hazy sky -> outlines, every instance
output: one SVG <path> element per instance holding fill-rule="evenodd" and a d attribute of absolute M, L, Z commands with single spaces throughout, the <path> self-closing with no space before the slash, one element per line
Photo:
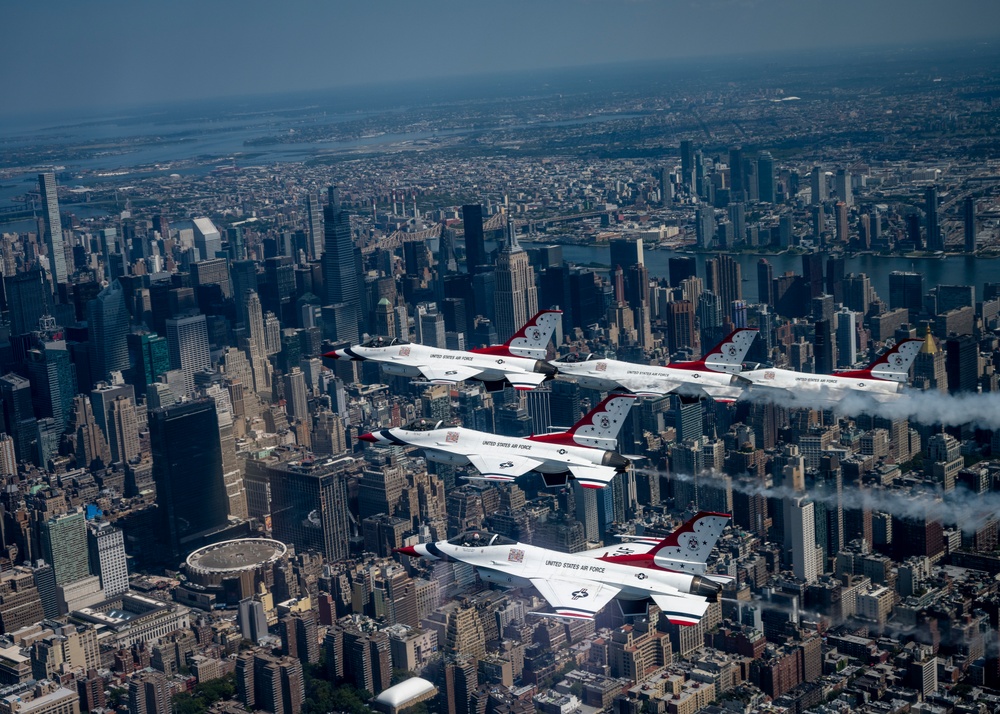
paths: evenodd
<path fill-rule="evenodd" d="M 504 0 L 489 3 L 476 0 L 120 0 L 22 2 L 0 2 L 0 114 L 19 114 L 63 108 L 108 107 L 214 96 L 254 94 L 396 80 L 665 58 L 785 50 L 1000 38 L 1000 0 Z"/>

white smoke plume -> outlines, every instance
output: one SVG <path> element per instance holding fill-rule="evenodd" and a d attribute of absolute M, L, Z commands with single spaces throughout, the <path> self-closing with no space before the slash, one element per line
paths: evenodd
<path fill-rule="evenodd" d="M 802 493 L 786 487 L 767 486 L 756 477 L 744 474 L 732 476 L 732 487 L 734 492 L 773 498 L 792 498 L 806 496 L 815 502 L 835 505 L 839 502 L 844 508 L 873 510 L 902 518 L 925 518 L 960 527 L 965 533 L 972 533 L 1000 515 L 1000 493 L 978 494 L 961 487 L 948 492 L 930 490 L 916 493 L 896 490 L 866 488 L 844 485 L 840 494 L 828 489 L 810 491 Z M 655 470 L 635 469 L 639 472 L 661 475 L 681 481 L 692 481 L 696 478 L 690 474 L 674 473 Z M 711 479 L 715 472 L 707 471 L 700 478 Z"/>
<path fill-rule="evenodd" d="M 813 409 L 832 408 L 835 413 L 841 416 L 854 416 L 860 414 L 868 414 L 889 419 L 906 419 L 917 423 L 956 426 L 972 424 L 979 428 L 992 430 L 1000 429 L 1000 393 L 970 393 L 948 394 L 935 391 L 908 390 L 882 401 L 869 394 L 855 391 L 802 391 L 796 392 L 774 389 L 749 389 L 742 398 L 753 401 L 765 401 L 789 408 L 809 408 Z"/>

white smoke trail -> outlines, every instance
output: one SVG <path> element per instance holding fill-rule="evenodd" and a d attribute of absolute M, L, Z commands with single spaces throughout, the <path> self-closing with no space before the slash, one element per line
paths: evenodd
<path fill-rule="evenodd" d="M 930 490 L 916 493 L 874 488 L 870 489 L 844 485 L 840 494 L 828 489 L 801 493 L 786 487 L 767 486 L 754 476 L 744 474 L 732 476 L 732 487 L 735 492 L 772 498 L 791 498 L 807 496 L 813 501 L 829 505 L 839 504 L 848 509 L 866 509 L 903 518 L 927 519 L 957 526 L 967 533 L 973 533 L 1000 515 L 1000 493 L 978 494 L 962 487 L 950 491 Z M 637 472 L 668 476 L 672 479 L 689 482 L 696 480 L 693 475 L 636 468 Z M 707 479 L 722 475 L 707 470 L 700 478 Z"/>
<path fill-rule="evenodd" d="M 751 401 L 765 401 L 789 408 L 831 409 L 840 416 L 854 416 L 860 414 L 867 414 L 889 419 L 907 419 L 916 423 L 956 426 L 972 424 L 979 428 L 992 430 L 1000 429 L 1000 393 L 969 393 L 947 394 L 935 391 L 910 390 L 878 399 L 870 394 L 856 391 L 813 391 L 803 390 L 795 392 L 775 389 L 751 389 L 745 392 L 743 399 Z"/>

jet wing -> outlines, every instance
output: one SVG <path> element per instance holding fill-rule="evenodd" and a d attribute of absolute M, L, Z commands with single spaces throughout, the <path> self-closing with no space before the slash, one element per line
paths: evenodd
<path fill-rule="evenodd" d="M 633 394 L 645 396 L 662 396 L 671 393 L 679 387 L 681 382 L 677 380 L 638 378 L 632 378 L 624 377 L 614 379 L 622 388 Z"/>
<path fill-rule="evenodd" d="M 580 482 L 580 485 L 586 488 L 603 488 L 609 485 L 617 472 L 614 467 L 589 464 L 568 464 L 567 468 L 575 479 Z"/>
<path fill-rule="evenodd" d="M 743 387 L 733 386 L 702 385 L 701 388 L 706 393 L 714 400 L 726 402 L 735 401 L 743 395 L 744 391 Z"/>
<path fill-rule="evenodd" d="M 574 553 L 573 555 L 593 558 L 614 557 L 629 555 L 640 555 L 647 554 L 659 545 L 662 539 L 656 538 L 638 538 L 640 539 L 631 540 L 581 552 Z"/>
<path fill-rule="evenodd" d="M 620 588 L 592 580 L 582 579 L 566 580 L 554 578 L 531 578 L 531 583 L 552 607 L 556 612 L 538 614 L 554 616 L 570 619 L 591 619 L 620 592 Z"/>
<path fill-rule="evenodd" d="M 541 465 L 542 461 L 524 456 L 513 454 L 505 454 L 488 453 L 484 454 L 466 454 L 470 462 L 480 473 L 483 479 L 503 481 L 512 481 L 517 477 L 529 472 Z"/>
<path fill-rule="evenodd" d="M 650 596 L 672 624 L 685 626 L 696 625 L 707 611 L 710 604 L 705 598 L 676 591 L 672 593 L 651 593 Z"/>
<path fill-rule="evenodd" d="M 515 389 L 523 391 L 527 390 L 531 390 L 539 386 L 547 379 L 545 374 L 529 372 L 506 373 L 506 379 Z"/>
<path fill-rule="evenodd" d="M 424 377 L 430 382 L 440 384 L 452 384 L 476 377 L 482 373 L 482 370 L 472 367 L 460 365 L 448 365 L 436 366 L 420 365 L 417 368 Z"/>

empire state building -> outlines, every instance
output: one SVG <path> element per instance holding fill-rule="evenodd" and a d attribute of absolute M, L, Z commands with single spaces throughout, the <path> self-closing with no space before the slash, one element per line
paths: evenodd
<path fill-rule="evenodd" d="M 538 311 L 538 301 L 534 278 L 534 271 L 529 262 L 528 255 L 518 243 L 514 229 L 512 217 L 508 216 L 507 227 L 507 239 L 496 260 L 495 269 L 495 304 L 496 328 L 500 342 L 506 342 L 531 317 Z"/>

